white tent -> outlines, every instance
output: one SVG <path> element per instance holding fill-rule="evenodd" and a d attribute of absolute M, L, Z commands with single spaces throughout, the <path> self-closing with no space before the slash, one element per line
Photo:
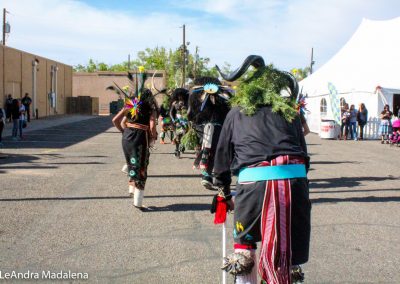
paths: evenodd
<path fill-rule="evenodd" d="M 331 104 L 331 96 L 328 87 L 329 83 L 334 86 L 337 92 L 338 99 L 344 99 L 349 105 L 353 104 L 358 108 L 359 103 L 364 103 L 368 111 L 369 121 L 366 127 L 366 137 L 377 138 L 380 120 L 379 115 L 383 108 L 384 104 L 389 104 L 391 110 L 400 108 L 400 17 L 385 21 L 375 21 L 364 19 L 352 37 L 334 57 L 314 73 L 300 82 L 302 93 L 308 95 L 307 107 L 310 111 L 307 117 L 308 123 L 312 132 L 320 133 L 322 119 L 333 119 L 333 112 Z"/>

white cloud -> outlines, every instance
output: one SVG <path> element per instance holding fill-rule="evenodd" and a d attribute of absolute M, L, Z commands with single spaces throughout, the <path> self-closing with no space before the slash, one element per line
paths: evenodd
<path fill-rule="evenodd" d="M 153 47 L 157 45 L 163 45 L 176 46 L 180 37 L 180 31 L 173 15 L 156 15 L 141 17 L 137 17 L 118 11 L 102 11 L 77 1 L 41 0 L 35 2 L 22 0 L 6 1 L 5 5 L 11 13 L 9 20 L 12 26 L 12 32 L 8 40 L 8 45 L 45 56 L 53 56 L 53 58 L 69 64 L 86 63 L 89 57 L 109 63 L 116 63 L 126 60 L 129 52 L 133 55 L 147 47 Z"/>
<path fill-rule="evenodd" d="M 315 51 L 316 67 L 320 66 L 338 51 L 353 34 L 363 17 L 375 19 L 387 19 L 397 16 L 400 9 L 400 3 L 396 0 L 379 1 L 375 0 L 330 1 L 312 0 L 271 0 L 267 1 L 243 0 L 170 1 L 170 6 L 176 7 L 176 11 L 164 7 L 146 14 L 136 14 L 132 12 L 117 10 L 102 10 L 74 0 L 3 0 L 4 6 L 12 13 L 8 16 L 12 29 L 8 45 L 70 64 L 86 63 L 89 58 L 108 63 L 118 63 L 126 59 L 129 52 L 133 56 L 139 51 L 147 47 L 164 46 L 168 48 L 178 47 L 181 43 L 181 26 L 184 22 L 187 27 L 187 40 L 191 42 L 190 49 L 193 50 L 196 45 L 200 47 L 201 55 L 210 57 L 214 63 L 230 62 L 234 69 L 249 54 L 260 54 L 268 61 L 286 70 L 295 67 L 303 67 L 308 66 L 311 46 Z M 188 13 L 182 14 L 183 9 L 187 9 Z"/>

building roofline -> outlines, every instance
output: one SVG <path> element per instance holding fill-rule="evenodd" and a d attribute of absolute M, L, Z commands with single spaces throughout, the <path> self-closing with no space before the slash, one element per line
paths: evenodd
<path fill-rule="evenodd" d="M 66 64 L 62 62 L 52 59 L 39 55 L 34 54 L 29 52 L 12 47 L 6 45 L 2 45 L 3 48 L 11 49 L 13 50 L 27 54 L 36 58 L 42 59 L 55 62 L 59 64 L 61 64 L 68 67 L 73 68 L 73 66 L 68 64 Z"/>
<path fill-rule="evenodd" d="M 76 76 L 127 76 L 127 72 L 125 71 L 97 71 L 95 72 L 73 72 L 73 75 Z M 153 75 L 154 73 L 159 74 L 163 74 L 161 75 L 165 76 L 165 70 L 146 70 L 146 73 L 149 74 Z M 136 70 L 130 70 L 131 73 L 135 73 Z"/>

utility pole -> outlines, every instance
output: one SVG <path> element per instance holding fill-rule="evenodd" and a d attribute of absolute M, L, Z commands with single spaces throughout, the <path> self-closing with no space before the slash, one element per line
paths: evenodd
<path fill-rule="evenodd" d="M 183 26 L 183 37 L 182 54 L 182 73 L 182 85 L 181 87 L 183 88 L 185 84 L 185 80 L 186 66 L 186 50 L 185 33 L 185 23 Z"/>
<path fill-rule="evenodd" d="M 197 76 L 197 72 L 198 56 L 198 46 L 196 46 L 195 51 L 195 58 L 194 73 L 194 78 L 195 80 Z"/>
<path fill-rule="evenodd" d="M 311 55 L 310 70 L 310 76 L 313 72 L 313 66 L 315 63 L 315 61 L 313 59 L 313 47 L 311 50 Z"/>
<path fill-rule="evenodd" d="M 130 69 L 130 54 L 128 54 L 128 67 L 127 65 L 128 68 L 128 72 Z"/>
<path fill-rule="evenodd" d="M 5 45 L 5 41 L 6 29 L 6 12 L 7 12 L 5 8 L 3 8 L 3 36 L 2 41 L 3 45 Z"/>

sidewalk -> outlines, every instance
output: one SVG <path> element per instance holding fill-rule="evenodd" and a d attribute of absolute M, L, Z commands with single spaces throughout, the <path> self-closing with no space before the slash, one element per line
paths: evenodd
<path fill-rule="evenodd" d="M 52 116 L 44 118 L 38 119 L 33 119 L 29 122 L 27 127 L 23 129 L 23 135 L 26 133 L 47 128 L 61 125 L 71 123 L 92 119 L 99 116 L 83 115 L 55 115 L 57 116 Z M 13 123 L 7 122 L 3 131 L 3 138 L 9 137 L 12 135 L 12 131 Z"/>

